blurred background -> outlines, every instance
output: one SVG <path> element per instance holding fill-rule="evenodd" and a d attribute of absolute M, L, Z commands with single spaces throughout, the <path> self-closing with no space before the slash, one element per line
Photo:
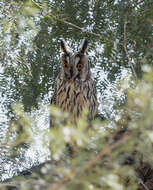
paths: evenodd
<path fill-rule="evenodd" d="M 87 38 L 89 42 L 89 48 L 88 53 L 93 75 L 96 81 L 98 93 L 99 107 L 99 113 L 102 119 L 108 121 L 107 128 L 114 128 L 117 121 L 119 121 L 123 112 L 123 108 L 126 104 L 126 100 L 127 96 L 126 91 L 130 88 L 135 88 L 137 81 L 142 81 L 143 73 L 149 71 L 153 64 L 153 4 L 152 0 L 133 0 L 129 1 L 125 0 L 11 0 L 0 0 L 0 100 L 0 181 L 3 181 L 33 166 L 50 159 L 50 151 L 44 147 L 41 139 L 45 136 L 47 144 L 47 136 L 44 130 L 48 130 L 49 126 L 49 106 L 55 80 L 60 70 L 60 40 L 64 39 L 72 50 L 76 52 L 83 38 Z M 19 102 L 22 106 L 22 108 L 28 117 L 32 119 L 31 124 L 33 128 L 32 132 L 34 139 L 29 148 L 21 147 L 18 155 L 11 157 L 9 152 L 11 147 L 6 143 L 6 138 L 10 123 L 16 119 L 16 113 L 14 110 Z M 14 133 L 11 134 L 12 142 L 15 137 Z"/>

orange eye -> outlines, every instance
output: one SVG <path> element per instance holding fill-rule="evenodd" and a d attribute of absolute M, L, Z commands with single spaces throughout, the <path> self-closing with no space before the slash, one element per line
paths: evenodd
<path fill-rule="evenodd" d="M 77 65 L 78 69 L 82 69 L 84 66 L 84 65 L 80 63 Z"/>
<path fill-rule="evenodd" d="M 68 68 L 69 67 L 68 63 L 65 63 L 63 64 L 65 68 Z"/>

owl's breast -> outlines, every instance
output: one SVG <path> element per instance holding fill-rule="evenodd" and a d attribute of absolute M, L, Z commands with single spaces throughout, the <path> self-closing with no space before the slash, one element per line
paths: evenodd
<path fill-rule="evenodd" d="M 61 85 L 58 86 L 57 93 L 56 102 L 57 106 L 59 106 L 63 111 L 67 111 L 68 112 L 72 111 L 72 106 L 74 94 L 74 87 L 73 83 L 67 81 L 63 81 Z"/>
<path fill-rule="evenodd" d="M 64 82 L 60 85 L 58 87 L 57 91 L 56 104 L 64 111 L 70 112 L 71 113 L 77 117 L 79 117 L 84 109 L 88 109 L 88 110 L 91 116 L 96 110 L 97 106 L 97 102 L 96 93 L 94 88 L 95 88 L 92 82 L 93 81 L 82 82 L 84 81 L 66 81 L 64 84 Z"/>

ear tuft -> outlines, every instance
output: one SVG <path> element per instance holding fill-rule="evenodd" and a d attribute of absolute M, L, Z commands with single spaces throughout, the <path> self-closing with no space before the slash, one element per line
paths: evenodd
<path fill-rule="evenodd" d="M 80 48 L 80 52 L 84 54 L 88 49 L 88 40 L 86 39 L 84 39 L 82 43 Z"/>
<path fill-rule="evenodd" d="M 60 47 L 61 51 L 67 54 L 69 53 L 68 48 L 65 41 L 63 40 L 61 40 L 60 45 Z"/>

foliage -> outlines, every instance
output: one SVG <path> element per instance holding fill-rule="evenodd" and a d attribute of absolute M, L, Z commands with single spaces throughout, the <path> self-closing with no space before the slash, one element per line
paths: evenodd
<path fill-rule="evenodd" d="M 137 169 L 141 167 L 142 162 L 148 163 L 150 167 L 153 166 L 153 155 L 152 150 L 153 134 L 152 130 L 153 116 L 153 104 L 152 100 L 153 92 L 153 83 L 152 79 L 153 71 L 150 66 L 146 66 L 147 70 L 142 81 L 138 82 L 136 88 L 128 90 L 127 104 L 124 108 L 124 112 L 120 120 L 116 124 L 114 129 L 107 128 L 108 123 L 95 120 L 89 125 L 86 119 L 87 114 L 85 111 L 82 117 L 78 122 L 77 125 L 72 124 L 71 117 L 68 113 L 63 113 L 57 108 L 51 106 L 51 111 L 54 116 L 55 122 L 55 126 L 47 132 L 50 140 L 51 160 L 41 167 L 40 173 L 35 173 L 27 179 L 17 177 L 12 184 L 13 184 L 21 189 L 46 189 L 50 190 L 59 189 L 68 190 L 81 188 L 82 189 L 118 189 L 134 189 L 138 189 L 138 181 L 139 181 L 144 185 L 147 180 L 143 182 L 142 176 L 145 175 L 146 170 L 143 170 L 144 174 Z M 25 114 L 18 109 L 18 113 L 23 121 L 25 120 Z M 28 128 L 26 122 L 23 128 Z M 149 187 L 153 187 L 153 183 L 152 185 Z"/>
<path fill-rule="evenodd" d="M 26 178 L 18 177 L 14 178 L 10 183 L 0 184 L 0 188 L 5 190 L 12 186 L 22 190 L 25 189 L 45 189 L 49 190 L 58 189 L 89 189 L 93 190 L 106 189 L 127 189 L 145 189 L 153 189 L 152 181 L 153 177 L 152 165 L 153 165 L 152 154 L 153 132 L 152 134 L 153 112 L 153 72 L 152 68 L 153 62 L 153 40 L 152 36 L 153 24 L 153 4 L 152 0 L 133 0 L 129 1 L 121 0 L 116 1 L 108 0 L 92 0 L 88 1 L 74 0 L 23 0 L 1 0 L 0 5 L 0 61 L 1 65 L 0 78 L 0 95 L 5 99 L 3 105 L 7 111 L 8 117 L 11 121 L 9 128 L 7 132 L 6 144 L 10 146 L 9 151 L 9 155 L 12 159 L 19 158 L 24 146 L 27 147 L 34 142 L 33 135 L 34 132 L 41 134 L 43 146 L 51 151 L 51 160 L 41 166 L 38 172 L 33 172 L 31 176 Z M 86 119 L 86 111 L 76 125 L 71 122 L 71 115 L 61 112 L 58 108 L 52 107 L 51 111 L 55 118 L 56 122 L 55 128 L 49 129 L 37 129 L 36 120 L 29 116 L 29 112 L 38 108 L 41 103 L 49 102 L 55 79 L 60 69 L 59 53 L 60 55 L 59 44 L 61 38 L 64 38 L 74 50 L 83 38 L 88 38 L 90 46 L 88 52 L 91 65 L 93 69 L 100 97 L 104 96 L 103 91 L 107 88 L 109 83 L 115 86 L 118 81 L 122 79 L 121 74 L 124 70 L 130 70 L 132 85 L 127 87 L 124 83 L 128 83 L 126 76 L 124 81 L 118 84 L 118 91 L 122 93 L 125 98 L 121 103 L 114 94 L 115 106 L 109 105 L 107 111 L 109 116 L 103 122 L 96 119 L 90 125 Z M 111 112 L 110 106 L 120 112 L 119 119 L 115 121 L 112 127 Z M 101 71 L 106 74 L 106 80 L 102 80 Z M 104 107 L 104 102 L 100 102 L 100 113 L 102 112 L 101 107 Z"/>

